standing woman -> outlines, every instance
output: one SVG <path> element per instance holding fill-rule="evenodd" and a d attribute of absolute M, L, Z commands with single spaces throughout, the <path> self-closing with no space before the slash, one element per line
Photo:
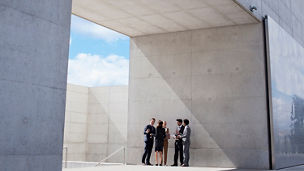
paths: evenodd
<path fill-rule="evenodd" d="M 160 158 L 160 163 L 159 165 L 162 166 L 162 155 L 164 144 L 164 140 L 166 136 L 165 129 L 163 127 L 163 123 L 160 119 L 158 122 L 158 124 L 156 129 L 155 140 L 155 154 L 156 166 L 158 166 L 158 157 Z"/>
<path fill-rule="evenodd" d="M 167 122 L 165 121 L 164 120 L 163 127 L 165 130 L 166 136 L 164 140 L 164 163 L 165 167 L 167 164 L 167 160 L 168 146 L 168 139 L 170 139 L 169 127 L 168 129 L 167 126 Z"/>

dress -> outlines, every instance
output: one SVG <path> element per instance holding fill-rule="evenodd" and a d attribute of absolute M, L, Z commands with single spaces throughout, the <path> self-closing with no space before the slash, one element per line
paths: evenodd
<path fill-rule="evenodd" d="M 161 151 L 162 153 L 164 145 L 164 140 L 166 136 L 165 129 L 161 127 L 157 127 L 156 129 L 155 140 L 155 151 Z"/>

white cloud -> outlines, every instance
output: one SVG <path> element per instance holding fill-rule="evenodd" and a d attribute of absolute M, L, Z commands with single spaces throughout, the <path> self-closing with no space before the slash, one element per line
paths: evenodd
<path fill-rule="evenodd" d="M 89 21 L 76 16 L 72 16 L 71 28 L 72 30 L 73 31 L 92 37 L 105 40 L 105 41 L 110 42 L 116 41 L 120 39 L 127 39 L 128 37 L 120 33 L 114 31 L 105 27 L 101 26 Z"/>
<path fill-rule="evenodd" d="M 124 85 L 128 85 L 129 73 L 129 60 L 125 57 L 114 55 L 110 55 L 106 57 L 102 57 L 98 55 L 84 54 L 83 53 L 77 55 L 75 59 L 69 59 L 68 76 L 68 83 L 92 87 L 97 86 L 103 86 Z"/>

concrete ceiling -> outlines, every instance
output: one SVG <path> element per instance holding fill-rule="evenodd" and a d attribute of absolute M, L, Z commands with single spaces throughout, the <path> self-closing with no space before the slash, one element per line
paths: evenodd
<path fill-rule="evenodd" d="M 252 23 L 256 23 L 258 21 L 232 0 L 73 0 L 72 13 L 101 25 L 117 31 L 131 37 L 143 35 L 190 30 L 204 28 Z"/>

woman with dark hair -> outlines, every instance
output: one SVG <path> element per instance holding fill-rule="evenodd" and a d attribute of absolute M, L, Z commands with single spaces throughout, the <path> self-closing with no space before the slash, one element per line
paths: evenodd
<path fill-rule="evenodd" d="M 155 140 L 155 154 L 156 166 L 158 166 L 158 157 L 158 155 L 160 159 L 160 163 L 159 165 L 162 166 L 162 155 L 164 144 L 164 140 L 166 136 L 166 133 L 164 128 L 163 127 L 163 123 L 160 119 L 158 122 L 158 124 L 156 129 Z"/>

